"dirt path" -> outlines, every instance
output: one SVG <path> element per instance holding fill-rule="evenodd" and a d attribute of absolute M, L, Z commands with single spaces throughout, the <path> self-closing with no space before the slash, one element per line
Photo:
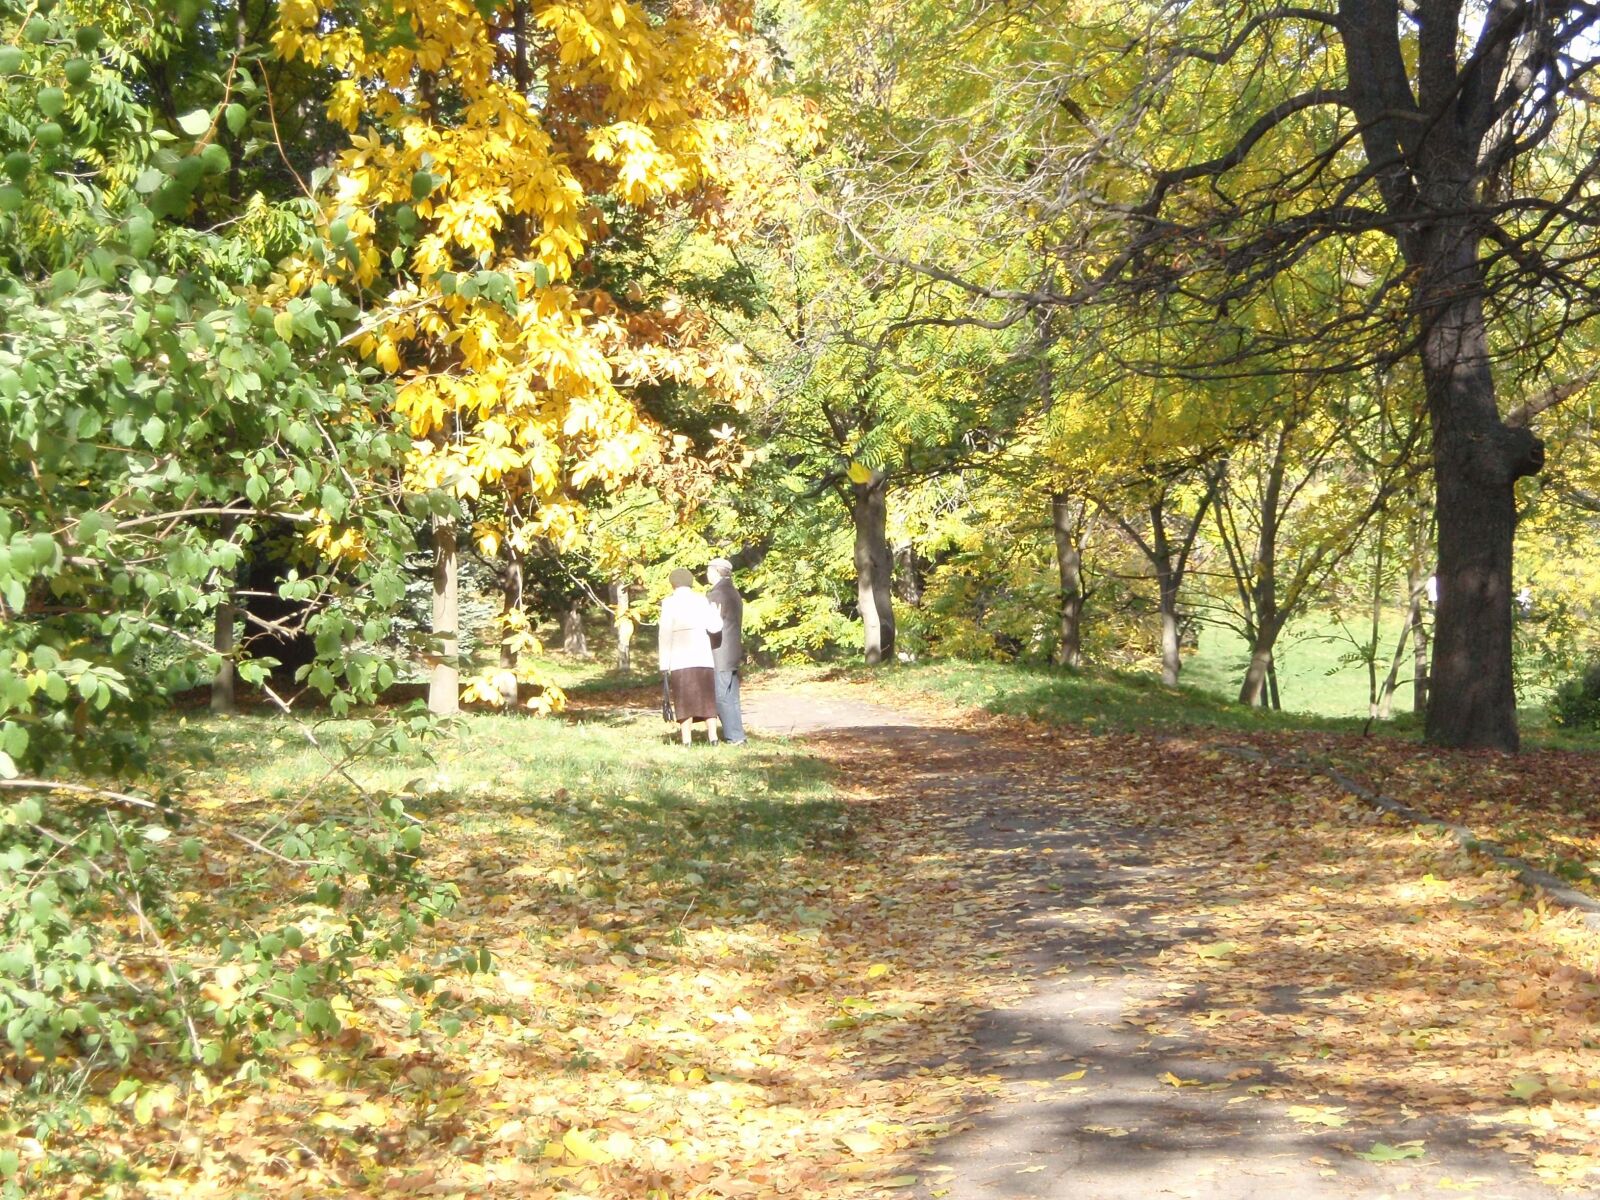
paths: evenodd
<path fill-rule="evenodd" d="M 1186 853 L 1184 830 L 1134 825 L 1096 803 L 1099 793 L 1154 765 L 1087 750 L 1066 761 L 1041 752 L 1015 733 L 946 727 L 935 717 L 863 698 L 855 688 L 809 685 L 786 694 L 758 691 L 747 698 L 747 723 L 754 732 L 801 735 L 822 754 L 939 813 L 960 835 L 965 870 L 987 890 L 997 942 L 1023 935 L 1024 952 L 996 965 L 1026 978 L 1030 994 L 1015 1008 L 984 1013 L 976 1031 L 973 1067 L 998 1077 L 1000 1098 L 939 1144 L 921 1174 L 917 1193 L 932 1200 L 1050 1197 L 1090 1200 L 1183 1197 L 1195 1200 L 1470 1195 L 1508 1200 L 1559 1195 L 1463 1112 L 1424 1108 L 1414 1086 L 1362 1079 L 1355 1096 L 1306 1088 L 1304 1073 L 1282 1088 L 1279 1068 L 1290 1056 L 1258 1042 L 1259 1056 L 1249 1057 L 1224 1026 L 1211 1036 L 1184 1018 L 1204 1015 L 1228 983 L 1177 983 L 1157 960 L 1164 952 L 1204 946 L 1217 935 L 1195 889 L 1216 886 L 1209 867 Z M 1325 1012 L 1364 1003 L 1349 982 L 1331 978 L 1307 958 L 1304 970 L 1286 972 L 1257 993 L 1253 1015 L 1279 1024 L 1285 1040 L 1304 1041 Z"/>

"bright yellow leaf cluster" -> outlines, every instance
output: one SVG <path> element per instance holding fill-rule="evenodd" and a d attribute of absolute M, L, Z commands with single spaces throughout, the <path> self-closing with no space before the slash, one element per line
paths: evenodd
<path fill-rule="evenodd" d="M 279 54 L 330 67 L 343 77 L 330 98 L 329 114 L 351 131 L 329 203 L 330 236 L 345 252 L 342 268 L 375 303 L 358 349 L 401 381 L 396 407 L 414 435 L 413 483 L 471 500 L 492 489 L 503 543 L 520 552 L 536 537 L 571 538 L 583 490 L 615 487 L 655 460 L 664 437 L 640 410 L 638 389 L 674 382 L 722 402 L 742 402 L 760 382 L 740 346 L 727 344 L 709 319 L 674 297 L 615 296 L 596 277 L 620 213 L 634 233 L 673 201 L 710 213 L 731 134 L 758 104 L 766 65 L 746 0 L 671 3 L 663 13 L 628 0 L 553 3 L 548 0 L 405 0 L 334 6 L 315 0 L 286 0 L 274 39 Z"/>

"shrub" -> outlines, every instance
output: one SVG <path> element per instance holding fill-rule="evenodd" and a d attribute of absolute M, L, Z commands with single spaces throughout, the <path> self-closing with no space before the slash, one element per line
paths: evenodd
<path fill-rule="evenodd" d="M 1600 729 L 1600 660 L 1589 666 L 1581 675 L 1568 680 L 1558 687 L 1549 703 L 1552 720 L 1561 727 L 1573 729 Z"/>

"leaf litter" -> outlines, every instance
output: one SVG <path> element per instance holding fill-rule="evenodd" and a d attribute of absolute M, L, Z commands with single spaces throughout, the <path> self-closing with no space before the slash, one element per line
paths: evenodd
<path fill-rule="evenodd" d="M 430 871 L 462 887 L 460 913 L 407 959 L 372 966 L 337 1039 L 292 1045 L 264 1080 L 148 1080 L 129 1098 L 92 1100 L 78 1136 L 132 1180 L 122 1195 L 226 1197 L 265 1187 L 290 1199 L 365 1194 L 667 1197 L 867 1195 L 915 1186 L 919 1151 L 955 1131 L 1006 1087 L 971 1066 L 975 1014 L 1020 999 L 1030 975 L 1023 937 L 997 933 L 990 916 L 1018 893 L 1040 891 L 1040 861 L 976 849 L 966 832 L 984 809 L 983 763 L 975 757 L 968 813 L 920 803 L 915 764 L 838 753 L 845 804 L 796 819 L 805 836 L 756 868 L 712 853 L 674 875 L 641 858 L 635 822 L 655 818 L 640 797 L 559 788 L 531 797 L 506 780 L 448 789 L 430 819 Z M 1240 1093 L 1213 1103 L 1274 1099 L 1330 1133 L 1424 1117 L 1456 1123 L 1552 1185 L 1587 1189 L 1600 1165 L 1600 1068 L 1596 1068 L 1600 941 L 1569 913 L 1555 910 L 1448 837 L 1379 817 L 1320 778 L 1231 759 L 1200 739 L 1093 733 L 963 717 L 991 745 L 1033 764 L 1022 806 L 1079 813 L 1148 833 L 1183 904 L 1094 909 L 1095 895 L 1077 898 L 1087 925 L 1114 932 L 1136 916 L 1171 933 L 1145 960 L 1168 986 L 1124 1015 L 1151 1036 L 1183 1032 L 1201 1042 Z M 759 820 L 748 808 L 704 796 L 666 812 L 659 835 L 709 845 L 707 829 Z M 494 967 L 418 998 L 402 985 L 463 942 L 488 948 Z M 1426 1156 L 1426 1141 L 1358 1141 L 1347 1152 L 1398 1169 Z M 98 1171 L 84 1170 L 60 1195 L 108 1195 Z M 1535 828 L 1541 816 L 1492 808 L 1506 826 Z M 1488 778 L 1516 775 L 1512 796 L 1532 795 L 1537 783 L 1498 765 Z M 1093 1073 L 1056 1071 L 1076 1091 L 1094 1086 Z M 1481 1180 L 1444 1177 L 1438 1188 L 1475 1192 Z M 1124 1139 L 1133 1129 L 1093 1123 L 1086 1133 Z M 1172 1072 L 1170 1087 L 1204 1093 L 1195 1080 Z M 578 811 L 581 838 L 552 817 Z M 22 1160 L 41 1151 L 19 1138 Z M 1020 1043 L 1018 1060 L 1044 1053 Z"/>

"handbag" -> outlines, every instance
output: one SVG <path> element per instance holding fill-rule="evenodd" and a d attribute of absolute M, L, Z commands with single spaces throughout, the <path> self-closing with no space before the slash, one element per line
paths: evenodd
<path fill-rule="evenodd" d="M 675 717 L 672 700 L 669 674 L 662 673 L 662 702 L 661 707 L 663 721 L 671 723 L 675 721 Z"/>

